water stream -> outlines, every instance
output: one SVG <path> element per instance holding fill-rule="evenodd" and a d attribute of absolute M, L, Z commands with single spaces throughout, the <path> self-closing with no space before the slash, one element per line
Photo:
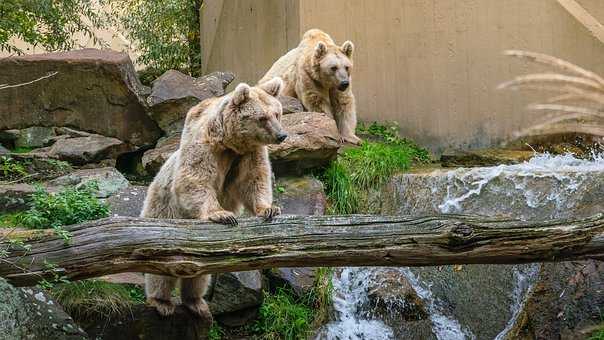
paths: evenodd
<path fill-rule="evenodd" d="M 403 175 L 395 185 L 399 199 L 405 203 L 394 205 L 404 207 L 390 213 L 405 214 L 454 213 L 467 213 L 509 216 L 525 219 L 541 219 L 565 217 L 589 213 L 589 202 L 602 199 L 597 196 L 602 189 L 598 186 L 595 195 L 590 190 L 604 179 L 604 155 L 594 155 L 593 160 L 580 160 L 571 155 L 553 156 L 541 154 L 522 164 L 442 171 L 424 176 Z M 394 268 L 408 281 L 427 308 L 432 334 L 429 338 L 442 340 L 489 339 L 503 340 L 513 326 L 524 305 L 526 295 L 537 276 L 539 264 L 511 266 L 468 266 L 465 273 L 457 274 L 450 267 L 442 271 L 432 268 Z M 396 339 L 397 330 L 392 328 L 377 315 L 363 311 L 361 307 L 367 305 L 369 284 L 375 279 L 383 268 L 343 268 L 339 275 L 334 276 L 334 307 L 336 318 L 322 329 L 317 339 L 351 340 L 362 339 Z M 481 329 L 481 318 L 490 316 L 481 314 L 480 305 L 488 305 L 491 297 L 497 302 L 493 308 L 501 314 L 500 319 L 493 321 L 500 329 Z M 449 298 L 448 292 L 460 294 L 461 298 Z M 483 299 L 472 300 L 478 294 L 489 295 Z M 479 290 L 473 284 L 488 288 Z M 468 281 L 458 284 L 454 281 Z"/>

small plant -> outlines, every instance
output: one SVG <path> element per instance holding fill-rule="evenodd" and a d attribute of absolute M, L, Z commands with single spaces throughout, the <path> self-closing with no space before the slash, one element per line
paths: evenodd
<path fill-rule="evenodd" d="M 315 280 L 313 288 L 306 298 L 308 305 L 313 307 L 315 311 L 314 319 L 312 323 L 315 329 L 324 324 L 328 317 L 328 311 L 332 303 L 333 290 L 334 290 L 332 278 L 333 272 L 333 268 L 321 267 L 315 271 Z"/>
<path fill-rule="evenodd" d="M 214 322 L 211 327 L 208 334 L 208 339 L 211 340 L 220 340 L 224 337 L 225 333 L 221 326 L 218 323 Z"/>
<path fill-rule="evenodd" d="M 423 162 L 429 162 L 431 159 L 428 151 L 420 147 L 412 141 L 400 137 L 399 132 L 399 127 L 396 122 L 383 124 L 374 122 L 367 126 L 363 123 L 360 123 L 357 127 L 357 134 L 364 135 L 368 135 L 371 137 L 376 138 L 386 144 L 402 146 L 408 149 L 412 150 L 412 156 L 414 161 Z"/>
<path fill-rule="evenodd" d="M 24 153 L 27 153 L 35 149 L 36 148 L 28 147 L 16 147 L 10 152 L 20 154 Z"/>
<path fill-rule="evenodd" d="M 602 325 L 602 327 L 594 333 L 587 339 L 589 340 L 604 340 L 604 325 Z"/>
<path fill-rule="evenodd" d="M 138 294 L 140 294 L 140 289 L 133 286 L 111 283 L 100 280 L 84 280 L 80 281 L 58 284 L 51 287 L 50 294 L 59 302 L 66 312 L 75 318 L 81 320 L 97 315 L 107 316 L 124 314 L 135 304 L 142 302 Z M 136 296 L 133 298 L 132 290 L 137 289 Z"/>
<path fill-rule="evenodd" d="M 93 193 L 98 189 L 97 184 L 91 182 L 79 188 L 68 188 L 56 194 L 49 193 L 42 188 L 39 187 L 32 197 L 31 208 L 27 211 L 19 214 L 15 216 L 16 222 L 21 226 L 34 229 L 53 228 L 57 228 L 68 225 L 80 223 L 85 221 L 98 219 L 109 216 L 109 209 L 107 205 L 99 200 Z"/>
<path fill-rule="evenodd" d="M 255 333 L 261 334 L 263 339 L 286 339 L 290 340 L 297 339 L 306 339 L 308 335 L 313 318 L 313 310 L 308 305 L 296 298 L 294 293 L 291 289 L 283 288 L 278 288 L 275 294 L 265 293 L 264 301 L 260 309 L 260 316 L 258 321 L 254 324 L 253 329 Z"/>
<path fill-rule="evenodd" d="M 16 179 L 27 175 L 28 174 L 24 166 L 9 156 L 2 156 L 0 159 L 0 174 L 3 179 L 10 180 Z"/>

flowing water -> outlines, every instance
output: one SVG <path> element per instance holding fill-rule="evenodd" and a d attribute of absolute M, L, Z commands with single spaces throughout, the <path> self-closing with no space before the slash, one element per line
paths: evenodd
<path fill-rule="evenodd" d="M 369 284 L 378 277 L 383 268 L 344 268 L 334 279 L 334 307 L 336 318 L 322 329 L 317 338 L 345 340 L 364 339 L 429 338 L 446 340 L 469 339 L 490 339 L 503 340 L 515 322 L 524 305 L 525 297 L 537 276 L 539 264 L 508 266 L 481 265 L 465 266 L 460 270 L 451 267 L 395 268 L 410 284 L 428 310 L 431 334 L 419 336 L 415 333 L 401 333 L 401 325 L 389 325 L 378 315 L 364 311 L 362 306 L 367 305 Z M 506 216 L 524 219 L 545 219 L 589 215 L 602 209 L 601 199 L 604 195 L 604 156 L 594 155 L 593 160 L 580 160 L 571 155 L 553 156 L 541 154 L 522 164 L 441 171 L 425 174 L 400 175 L 392 181 L 393 192 L 390 207 L 383 213 L 398 214 L 465 213 Z"/>

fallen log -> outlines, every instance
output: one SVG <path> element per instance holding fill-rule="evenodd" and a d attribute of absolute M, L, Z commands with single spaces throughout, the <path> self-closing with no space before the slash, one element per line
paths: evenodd
<path fill-rule="evenodd" d="M 72 236 L 69 244 L 49 230 L 12 230 L 0 235 L 0 275 L 16 286 L 31 285 L 43 279 L 50 280 L 60 277 L 75 280 L 122 272 L 144 272 L 186 277 L 207 273 L 238 271 L 276 267 L 307 266 L 423 266 L 478 263 L 507 264 L 585 259 L 604 259 L 604 213 L 587 218 L 572 220 L 528 221 L 459 215 L 444 215 L 417 217 L 352 215 L 348 216 L 283 216 L 268 222 L 253 218 L 241 220 L 238 227 L 227 226 L 196 220 L 169 220 L 134 218 L 108 218 L 69 227 Z"/>

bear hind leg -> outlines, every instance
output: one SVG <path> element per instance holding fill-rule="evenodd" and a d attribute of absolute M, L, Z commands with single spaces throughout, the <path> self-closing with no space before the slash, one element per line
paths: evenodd
<path fill-rule="evenodd" d="M 212 316 L 207 303 L 203 298 L 210 283 L 211 275 L 202 275 L 202 276 L 191 278 L 185 278 L 181 279 L 181 297 L 183 305 L 196 315 L 203 319 L 208 320 L 211 324 L 212 320 Z"/>
<path fill-rule="evenodd" d="M 166 276 L 150 274 L 145 274 L 145 289 L 147 301 L 148 304 L 156 309 L 161 316 L 168 316 L 174 313 L 175 306 L 171 298 L 171 294 L 176 285 L 177 278 Z"/>

